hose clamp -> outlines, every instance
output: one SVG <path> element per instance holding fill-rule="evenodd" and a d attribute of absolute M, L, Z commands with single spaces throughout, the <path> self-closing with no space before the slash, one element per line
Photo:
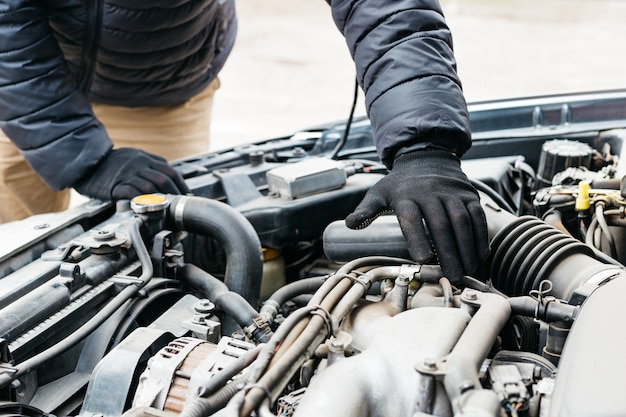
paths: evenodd
<path fill-rule="evenodd" d="M 187 197 L 181 196 L 176 203 L 173 215 L 174 217 L 174 223 L 178 231 L 182 231 L 186 229 L 184 229 L 184 216 L 183 216 L 186 203 L 187 203 L 188 199 Z"/>

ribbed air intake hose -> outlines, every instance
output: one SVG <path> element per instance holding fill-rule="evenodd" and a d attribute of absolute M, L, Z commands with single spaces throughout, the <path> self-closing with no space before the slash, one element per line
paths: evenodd
<path fill-rule="evenodd" d="M 535 217 L 529 216 L 522 216 L 502 229 L 492 240 L 491 245 L 492 255 L 490 265 L 490 273 L 494 286 L 501 291 L 511 296 L 526 295 L 532 290 L 538 288 L 540 282 L 548 278 L 557 265 L 565 258 L 573 254 L 584 254 L 593 258 L 594 252 L 590 247 L 567 235 Z"/>
<path fill-rule="evenodd" d="M 509 296 L 522 296 L 529 295 L 531 290 L 537 290 L 541 282 L 546 280 L 550 281 L 551 290 L 550 294 L 560 299 L 569 300 L 580 285 L 586 282 L 602 281 L 603 277 L 624 273 L 624 267 L 616 263 L 607 263 L 605 258 L 599 257 L 595 250 L 534 216 L 515 216 L 499 208 L 487 195 L 481 193 L 481 201 L 487 220 L 491 245 L 491 255 L 485 262 L 483 270 L 490 277 L 494 287 Z"/>

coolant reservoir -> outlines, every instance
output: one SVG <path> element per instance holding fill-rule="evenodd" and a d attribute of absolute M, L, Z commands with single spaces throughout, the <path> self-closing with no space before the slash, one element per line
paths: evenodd
<path fill-rule="evenodd" d="M 272 248 L 263 248 L 263 270 L 261 288 L 261 299 L 264 300 L 268 298 L 277 290 L 286 284 L 285 267 L 285 262 L 280 250 Z"/>

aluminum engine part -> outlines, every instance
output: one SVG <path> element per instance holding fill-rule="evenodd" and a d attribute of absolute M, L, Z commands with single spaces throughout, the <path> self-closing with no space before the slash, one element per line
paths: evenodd
<path fill-rule="evenodd" d="M 421 403 L 425 411 L 432 411 L 436 415 L 449 415 L 450 405 L 440 382 L 435 383 L 433 377 L 420 374 L 415 369 L 416 364 L 443 357 L 452 349 L 471 317 L 461 309 L 425 308 L 405 311 L 391 318 L 373 323 L 378 336 L 360 355 L 338 361 L 313 378 L 305 396 L 301 400 L 294 416 L 298 417 L 337 416 L 390 416 L 411 415 L 415 405 Z M 423 387 L 432 386 L 432 391 L 424 392 Z M 424 404 L 431 400 L 432 393 L 432 404 Z"/>

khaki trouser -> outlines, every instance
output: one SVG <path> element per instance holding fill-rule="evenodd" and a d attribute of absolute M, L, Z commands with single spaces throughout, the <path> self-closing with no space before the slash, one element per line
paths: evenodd
<path fill-rule="evenodd" d="M 116 148 L 127 147 L 135 147 L 164 157 L 170 161 L 184 157 L 208 152 L 210 141 L 209 136 L 212 104 L 215 91 L 219 88 L 219 80 L 215 79 L 205 90 L 182 104 L 154 107 L 125 107 L 96 104 L 91 105 L 96 117 L 103 123 Z M 30 167 L 10 140 L 0 130 L 0 223 L 21 219 L 36 214 L 64 210 L 68 207 L 70 199 L 70 190 L 54 191 L 50 190 Z"/>

